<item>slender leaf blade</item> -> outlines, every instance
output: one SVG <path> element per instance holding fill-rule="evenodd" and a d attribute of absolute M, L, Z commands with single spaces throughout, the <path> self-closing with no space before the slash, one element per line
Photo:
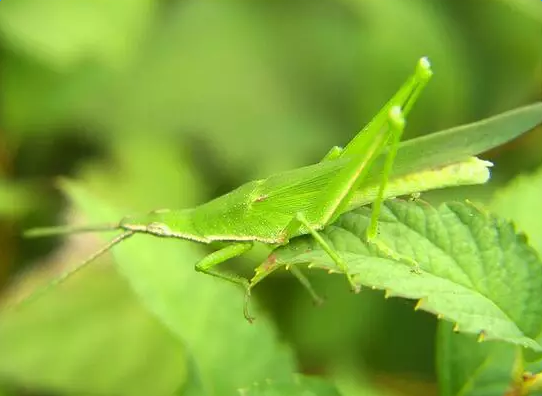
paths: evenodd
<path fill-rule="evenodd" d="M 393 166 L 392 178 L 462 161 L 505 143 L 532 129 L 542 123 L 542 101 L 516 109 L 476 122 L 433 133 L 401 143 Z M 383 153 L 379 159 L 375 162 L 362 186 L 380 183 L 380 177 L 386 153 Z"/>

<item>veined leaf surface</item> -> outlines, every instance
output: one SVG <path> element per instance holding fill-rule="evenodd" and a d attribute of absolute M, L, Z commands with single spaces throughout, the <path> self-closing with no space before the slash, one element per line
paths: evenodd
<path fill-rule="evenodd" d="M 421 201 L 394 200 L 385 205 L 380 219 L 379 234 L 375 243 L 366 243 L 366 229 L 370 220 L 370 208 L 362 208 L 346 213 L 320 233 L 342 256 L 359 283 L 367 287 L 386 290 L 388 297 L 395 296 L 419 300 L 415 308 L 426 310 L 454 323 L 457 331 L 479 334 L 481 340 L 501 340 L 542 351 L 542 347 L 534 338 L 540 333 L 542 313 L 542 264 L 533 249 L 527 245 L 524 236 L 517 234 L 512 225 L 468 203 L 448 203 L 435 208 Z M 258 269 L 253 282 L 257 282 L 279 267 L 307 263 L 314 267 L 337 271 L 337 266 L 312 238 L 304 236 L 292 240 L 288 245 L 276 249 Z"/>

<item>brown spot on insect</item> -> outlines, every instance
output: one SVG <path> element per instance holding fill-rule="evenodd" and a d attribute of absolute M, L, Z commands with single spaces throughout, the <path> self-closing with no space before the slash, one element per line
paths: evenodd
<path fill-rule="evenodd" d="M 271 271 L 274 267 L 277 261 L 277 259 L 276 254 L 272 254 L 268 256 L 268 257 L 258 268 L 265 272 Z"/>
<path fill-rule="evenodd" d="M 261 202 L 267 200 L 269 196 L 266 194 L 262 194 L 264 195 L 261 195 L 255 198 L 253 202 Z"/>

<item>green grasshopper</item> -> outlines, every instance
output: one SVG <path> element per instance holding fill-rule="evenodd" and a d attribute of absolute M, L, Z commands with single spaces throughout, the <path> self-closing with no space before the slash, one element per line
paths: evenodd
<path fill-rule="evenodd" d="M 390 147 L 386 160 L 383 178 L 374 208 L 374 215 L 367 236 L 372 240 L 376 234 L 378 216 L 386 185 L 386 176 L 391 169 L 398 145 L 405 126 L 405 117 L 432 75 L 429 60 L 421 58 L 414 73 L 375 117 L 344 149 L 333 147 L 319 163 L 270 176 L 266 179 L 251 181 L 228 193 L 209 202 L 191 209 L 175 210 L 159 210 L 137 217 L 126 217 L 116 224 L 93 227 L 54 227 L 33 229 L 26 232 L 26 236 L 34 237 L 75 232 L 88 232 L 122 230 L 121 234 L 77 267 L 79 269 L 119 243 L 138 233 L 168 238 L 175 238 L 207 244 L 221 242 L 226 246 L 211 253 L 195 264 L 195 270 L 242 285 L 246 289 L 246 302 L 250 293 L 249 281 L 245 278 L 216 269 L 218 264 L 241 255 L 251 249 L 256 241 L 275 247 L 286 244 L 291 238 L 310 233 L 330 256 L 345 275 L 353 291 L 358 291 L 358 287 L 347 270 L 347 264 L 317 232 L 337 219 L 349 206 L 356 191 L 365 178 L 371 165 L 386 147 Z M 252 321 L 245 302 L 245 318 Z"/>
<path fill-rule="evenodd" d="M 418 61 L 415 71 L 368 125 L 343 148 L 333 147 L 319 163 L 270 176 L 266 179 L 251 181 L 224 195 L 194 208 L 178 210 L 159 210 L 141 216 L 123 218 L 119 223 L 87 227 L 51 227 L 28 230 L 25 236 L 34 237 L 82 232 L 122 231 L 119 235 L 86 260 L 54 282 L 60 282 L 121 242 L 136 234 L 147 234 L 159 237 L 181 239 L 205 244 L 224 245 L 195 264 L 196 270 L 243 286 L 246 290 L 244 312 L 248 321 L 252 320 L 248 312 L 248 302 L 252 285 L 248 279 L 216 269 L 216 265 L 248 252 L 257 241 L 274 248 L 288 243 L 291 238 L 307 234 L 312 235 L 346 276 L 352 290 L 359 291 L 344 260 L 317 232 L 335 221 L 342 213 L 373 201 L 372 219 L 367 230 L 367 239 L 374 242 L 382 202 L 387 197 L 412 193 L 414 184 L 419 191 L 451 185 L 484 183 L 489 178 L 488 163 L 469 156 L 504 142 L 490 136 L 493 126 L 490 120 L 479 122 L 481 131 L 474 140 L 468 137 L 469 129 L 437 134 L 436 139 L 426 137 L 412 140 L 398 146 L 405 127 L 405 118 L 432 75 L 430 65 L 426 57 Z M 452 172 L 457 180 L 454 184 L 438 181 L 426 184 L 414 179 L 410 184 L 403 181 L 394 186 L 389 180 L 396 154 L 403 167 L 397 171 L 399 175 L 417 174 L 423 178 L 431 178 L 433 172 Z M 540 107 L 536 105 L 531 108 L 505 116 L 505 120 L 521 118 L 529 129 L 538 122 Z M 292 273 L 315 295 L 307 281 L 300 272 L 292 268 Z M 375 192 L 359 191 L 361 185 L 372 183 L 378 187 Z M 457 164 L 466 166 L 467 177 L 457 174 Z M 434 146 L 442 147 L 443 143 L 448 145 L 443 156 Z M 421 157 L 415 162 L 402 159 Z M 470 147 L 464 148 L 469 139 L 473 141 Z M 376 172 L 379 178 L 377 183 L 373 180 Z M 369 171 L 373 166 L 378 172 Z M 408 163 L 416 163 L 410 169 Z"/>

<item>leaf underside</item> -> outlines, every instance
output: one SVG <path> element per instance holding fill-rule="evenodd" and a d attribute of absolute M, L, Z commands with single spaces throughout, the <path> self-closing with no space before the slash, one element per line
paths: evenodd
<path fill-rule="evenodd" d="M 393 200 L 386 203 L 380 218 L 377 242 L 368 243 L 365 236 L 371 213 L 370 208 L 362 208 L 346 213 L 333 224 L 320 231 L 324 238 L 347 262 L 350 273 L 355 274 L 357 282 L 367 287 L 386 290 L 386 297 L 395 296 L 418 300 L 415 309 L 422 309 L 455 323 L 455 331 L 478 334 L 481 340 L 501 340 L 542 351 L 542 346 L 533 339 L 540 332 L 542 313 L 542 264 L 535 251 L 527 244 L 524 236 L 515 232 L 513 225 L 487 213 L 470 203 L 447 203 L 435 208 L 422 201 Z M 311 237 L 303 236 L 292 240 L 288 245 L 275 249 L 269 257 L 256 271 L 255 281 L 259 281 L 279 267 L 308 263 L 309 267 L 320 268 L 335 272 L 338 267 Z"/>

